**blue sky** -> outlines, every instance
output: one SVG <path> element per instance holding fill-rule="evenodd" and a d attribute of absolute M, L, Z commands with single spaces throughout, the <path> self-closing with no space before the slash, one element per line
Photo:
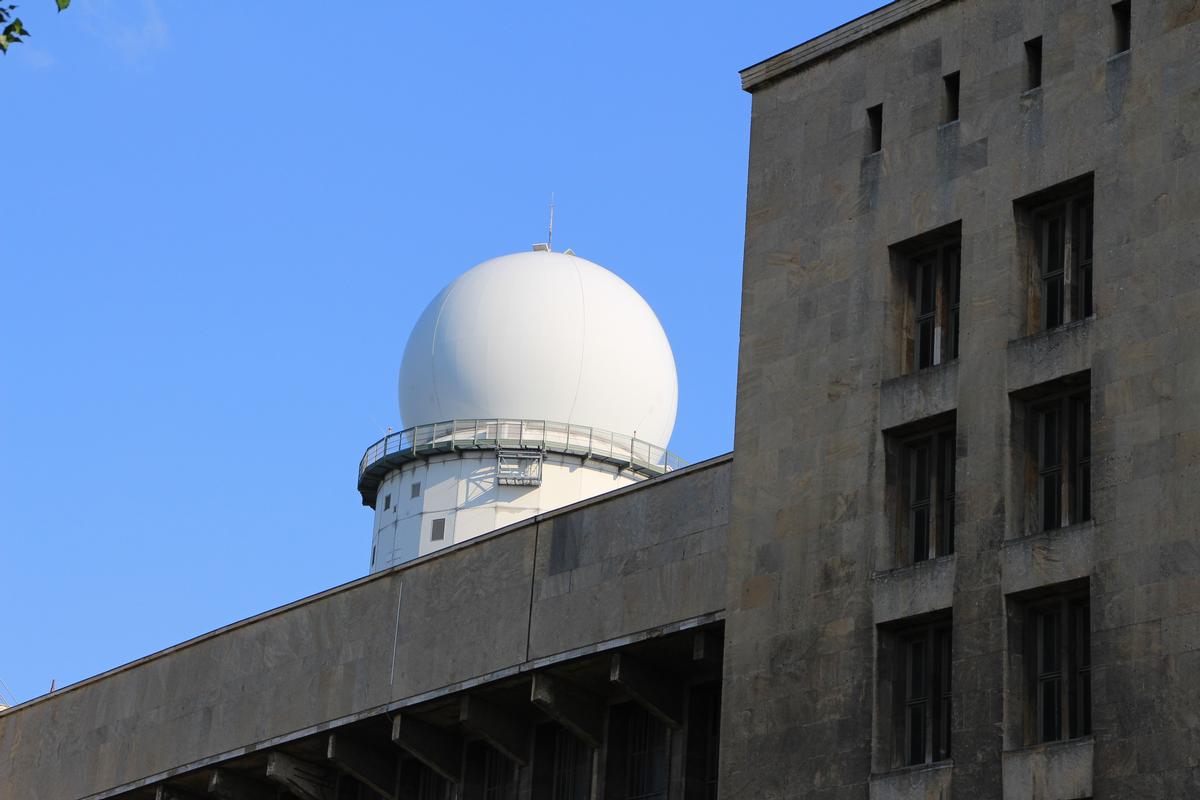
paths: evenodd
<path fill-rule="evenodd" d="M 51 0 L 21 0 L 18 12 L 34 35 L 0 59 L 0 83 L 5 91 L 3 250 L 0 256 L 0 678 L 21 701 L 199 634 L 362 575 L 369 565 L 371 516 L 355 492 L 355 470 L 363 449 L 399 420 L 394 382 L 405 338 L 421 309 L 445 283 L 477 262 L 544 240 L 550 192 L 557 198 L 555 242 L 619 273 L 654 306 L 672 342 L 679 368 L 681 404 L 671 448 L 692 462 L 732 449 L 750 97 L 739 90 L 738 70 L 870 10 L 877 3 L 355 3 L 207 3 L 159 0 L 80 0 L 59 16 Z"/>

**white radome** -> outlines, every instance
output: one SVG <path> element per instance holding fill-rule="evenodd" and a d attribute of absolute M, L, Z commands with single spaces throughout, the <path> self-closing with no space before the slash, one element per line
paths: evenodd
<path fill-rule="evenodd" d="M 653 310 L 635 290 L 613 273 L 585 259 L 565 253 L 534 251 L 493 258 L 467 271 L 440 292 L 419 317 L 405 349 L 399 376 L 400 411 L 405 427 L 455 419 L 509 418 L 563 422 L 608 430 L 666 447 L 674 426 L 678 395 L 676 367 L 668 339 Z"/>

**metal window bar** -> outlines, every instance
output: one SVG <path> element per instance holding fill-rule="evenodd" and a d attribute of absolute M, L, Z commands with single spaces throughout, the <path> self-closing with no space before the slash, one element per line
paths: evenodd
<path fill-rule="evenodd" d="M 1091 706 L 1090 611 L 1090 602 L 1086 599 L 1078 599 L 1070 603 L 1069 613 L 1070 625 L 1068 661 L 1071 679 L 1068 696 L 1068 707 L 1070 711 L 1070 737 L 1075 738 L 1090 735 L 1092 731 Z"/>
<path fill-rule="evenodd" d="M 928 723 L 929 689 L 926 636 L 922 636 L 908 640 L 906 650 L 905 693 L 905 765 L 914 765 L 926 763 Z"/>
<path fill-rule="evenodd" d="M 1061 430 L 1061 412 L 1059 402 L 1042 408 L 1037 412 L 1038 434 L 1038 497 L 1042 530 L 1053 530 L 1062 526 L 1062 492 L 1063 468 Z"/>
<path fill-rule="evenodd" d="M 1056 607 L 1036 612 L 1035 621 L 1036 650 L 1037 742 L 1055 741 L 1062 738 L 1063 696 L 1062 647 L 1060 609 Z"/>
<path fill-rule="evenodd" d="M 945 273 L 945 292 L 948 299 L 947 326 L 945 351 L 942 361 L 957 359 L 959 355 L 960 315 L 961 288 L 960 284 L 961 270 L 961 247 L 957 245 L 947 248 L 945 258 L 946 262 Z"/>
<path fill-rule="evenodd" d="M 1061 208 L 1047 215 L 1040 222 L 1040 248 L 1042 329 L 1048 330 L 1062 325 L 1064 321 L 1065 267 L 1065 216 Z"/>
<path fill-rule="evenodd" d="M 660 721 L 641 708 L 633 708 L 628 715 L 627 742 L 627 791 L 626 800 L 666 800 L 668 770 L 666 740 L 666 729 Z"/>
<path fill-rule="evenodd" d="M 566 729 L 558 728 L 555 732 L 552 777 L 551 800 L 587 800 L 591 792 L 591 750 Z"/>
<path fill-rule="evenodd" d="M 934 351 L 935 343 L 936 309 L 936 288 L 935 265 L 933 258 L 926 258 L 915 265 L 914 302 L 914 332 L 915 352 L 914 361 L 916 369 L 923 369 L 934 365 L 935 361 Z"/>
<path fill-rule="evenodd" d="M 932 693 L 934 705 L 933 712 L 933 760 L 945 760 L 951 756 L 951 713 L 952 687 L 951 683 L 952 647 L 951 628 L 947 626 L 934 629 L 933 634 L 934 647 L 936 655 L 935 668 L 932 675 L 933 689 Z"/>
<path fill-rule="evenodd" d="M 922 440 L 909 446 L 909 457 L 908 502 L 909 536 L 911 544 L 910 557 L 914 563 L 929 559 L 930 526 L 930 518 L 932 495 L 932 482 L 929 441 Z"/>
<path fill-rule="evenodd" d="M 1072 285 L 1072 315 L 1074 319 L 1084 319 L 1094 314 L 1092 280 L 1094 219 L 1093 200 L 1089 195 L 1074 202 L 1073 225 L 1073 250 L 1075 279 Z"/>

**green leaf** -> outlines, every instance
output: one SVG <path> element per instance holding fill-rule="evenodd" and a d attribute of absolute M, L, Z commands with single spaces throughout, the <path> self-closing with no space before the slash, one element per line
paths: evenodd
<path fill-rule="evenodd" d="M 8 45 L 8 41 L 6 36 L 0 33 L 0 51 L 7 55 Z"/>
<path fill-rule="evenodd" d="M 69 7 L 71 0 L 56 0 L 57 7 L 59 12 L 65 10 Z"/>

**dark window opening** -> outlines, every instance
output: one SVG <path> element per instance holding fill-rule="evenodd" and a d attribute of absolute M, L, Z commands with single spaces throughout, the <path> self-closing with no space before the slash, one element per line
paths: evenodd
<path fill-rule="evenodd" d="M 533 773 L 533 797 L 549 800 L 587 800 L 591 797 L 593 750 L 567 730 L 559 725 L 552 723 L 539 726 L 535 735 L 536 746 Z"/>
<path fill-rule="evenodd" d="M 516 800 L 518 787 L 516 764 L 511 761 L 494 748 L 483 742 L 476 741 L 469 744 L 467 750 L 466 767 L 463 784 L 463 800 Z"/>
<path fill-rule="evenodd" d="M 1029 666 L 1028 673 L 1029 693 L 1028 712 L 1031 743 L 1053 742 L 1090 735 L 1092 731 L 1091 707 L 1090 602 L 1086 593 L 1074 593 L 1030 604 L 1026 618 L 1026 655 Z"/>
<path fill-rule="evenodd" d="M 902 442 L 902 491 L 904 512 L 901 522 L 898 540 L 902 563 L 916 563 L 932 558 L 949 555 L 954 552 L 955 504 L 955 473 L 956 453 L 955 430 L 952 426 L 925 433 Z"/>
<path fill-rule="evenodd" d="M 402 800 L 448 800 L 450 793 L 449 784 L 440 776 L 414 759 L 405 759 L 402 763 L 400 770 L 399 788 L 398 797 Z"/>
<path fill-rule="evenodd" d="M 882 641 L 885 657 L 892 660 L 891 679 L 893 749 L 892 766 L 912 766 L 942 761 L 951 758 L 952 658 L 952 639 L 950 618 L 947 612 L 935 621 L 886 633 Z"/>
<path fill-rule="evenodd" d="M 1025 218 L 1031 227 L 1033 264 L 1030 276 L 1030 321 L 1041 330 L 1050 330 L 1070 322 L 1085 319 L 1096 314 L 1093 297 L 1094 209 L 1093 196 L 1088 179 L 1089 188 L 1069 194 L 1053 192 L 1059 196 L 1051 202 L 1033 206 Z"/>
<path fill-rule="evenodd" d="M 1046 531 L 1085 521 L 1091 518 L 1090 495 L 1090 390 L 1084 389 L 1042 402 L 1032 408 L 1036 439 L 1037 503 L 1040 530 Z"/>
<path fill-rule="evenodd" d="M 685 789 L 684 800 L 717 800 L 717 791 L 719 756 L 721 695 L 719 686 L 707 686 L 693 689 L 690 696 L 688 709 Z"/>
<path fill-rule="evenodd" d="M 1116 3 L 1112 6 L 1113 22 L 1113 55 L 1118 54 L 1131 50 L 1131 4 L 1129 0 Z"/>
<path fill-rule="evenodd" d="M 956 232 L 950 237 L 942 235 L 936 245 L 931 246 L 923 242 L 929 237 L 918 237 L 918 246 L 900 245 L 899 262 L 906 298 L 903 316 L 905 329 L 903 361 L 904 371 L 921 370 L 959 358 L 961 321 L 960 315 L 961 295 L 961 241 L 955 225 Z"/>
<path fill-rule="evenodd" d="M 960 72 L 955 72 L 944 77 L 944 104 L 943 123 L 957 121 L 960 115 L 959 108 Z"/>
<path fill-rule="evenodd" d="M 867 108 L 868 126 L 867 155 L 880 152 L 882 148 L 882 104 Z"/>
<path fill-rule="evenodd" d="M 421 491 L 421 484 L 419 481 L 415 482 L 411 485 L 410 498 L 415 498 L 419 496 Z"/>
<path fill-rule="evenodd" d="M 431 541 L 442 541 L 445 537 L 445 532 L 446 522 L 445 518 L 436 518 L 432 521 L 431 536 Z"/>
<path fill-rule="evenodd" d="M 1042 37 L 1037 37 L 1025 43 L 1026 65 L 1026 90 L 1038 89 L 1042 84 Z"/>
<path fill-rule="evenodd" d="M 391 507 L 391 498 L 390 494 L 386 494 L 384 500 L 384 510 L 389 510 Z"/>
<path fill-rule="evenodd" d="M 622 800 L 666 800 L 669 775 L 669 731 L 663 722 L 639 706 L 627 703 L 610 708 L 608 747 L 608 783 L 612 792 L 610 796 Z"/>

